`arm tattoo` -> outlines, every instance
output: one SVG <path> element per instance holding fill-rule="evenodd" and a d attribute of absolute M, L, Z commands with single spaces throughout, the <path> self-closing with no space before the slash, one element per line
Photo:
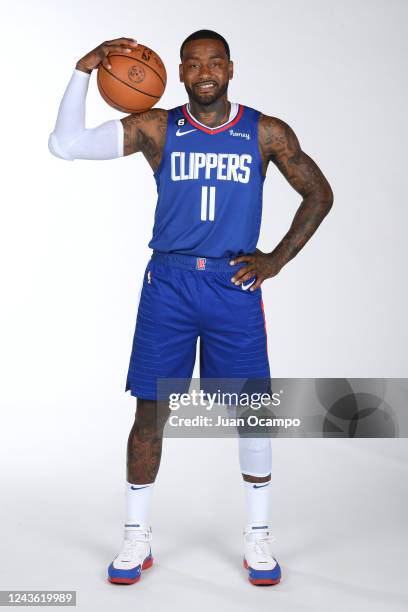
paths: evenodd
<path fill-rule="evenodd" d="M 143 153 L 144 156 L 154 171 L 158 168 L 162 155 L 166 136 L 167 126 L 167 111 L 160 109 L 152 109 L 152 110 L 140 113 L 136 113 L 129 115 L 121 120 L 124 128 L 124 155 L 126 156 L 139 151 Z"/>
<path fill-rule="evenodd" d="M 299 252 L 315 232 L 320 224 L 328 213 L 333 203 L 333 193 L 327 180 L 318 166 L 301 148 L 298 140 L 292 129 L 284 122 L 276 118 L 261 115 L 259 122 L 259 144 L 263 161 L 264 175 L 270 160 L 274 163 L 289 183 L 303 198 L 301 203 L 288 232 L 274 250 L 273 254 L 279 261 L 282 267 Z"/>

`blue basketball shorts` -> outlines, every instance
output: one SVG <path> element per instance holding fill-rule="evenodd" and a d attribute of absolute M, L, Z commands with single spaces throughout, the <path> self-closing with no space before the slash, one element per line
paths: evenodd
<path fill-rule="evenodd" d="M 208 258 L 179 254 L 169 254 L 154 251 L 144 274 L 125 390 L 139 398 L 157 400 L 157 379 L 191 379 L 195 363 L 197 338 L 200 338 L 200 378 L 222 379 L 227 378 L 271 379 L 267 350 L 267 338 L 261 287 L 249 292 L 249 287 L 254 278 L 241 285 L 235 285 L 230 281 L 234 273 L 247 264 L 242 263 L 231 266 L 229 262 L 231 258 Z"/>

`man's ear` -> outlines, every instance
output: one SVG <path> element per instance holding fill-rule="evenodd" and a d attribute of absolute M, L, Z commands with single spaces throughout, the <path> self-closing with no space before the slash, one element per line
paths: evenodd
<path fill-rule="evenodd" d="M 179 64 L 179 76 L 180 82 L 184 82 L 183 75 L 183 68 L 182 64 Z"/>
<path fill-rule="evenodd" d="M 229 79 L 231 80 L 233 78 L 234 66 L 233 61 L 230 61 L 229 64 Z"/>

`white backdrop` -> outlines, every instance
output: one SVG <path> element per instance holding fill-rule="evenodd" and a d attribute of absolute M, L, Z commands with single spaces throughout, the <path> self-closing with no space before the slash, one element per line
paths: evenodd
<path fill-rule="evenodd" d="M 52 157 L 46 145 L 61 99 L 77 59 L 104 40 L 128 35 L 152 47 L 162 56 L 168 71 L 168 86 L 159 106 L 169 108 L 187 101 L 184 88 L 178 81 L 179 46 L 186 36 L 199 28 L 217 29 L 229 41 L 236 72 L 230 87 L 230 98 L 286 120 L 296 132 L 304 150 L 318 162 L 334 188 L 334 207 L 306 248 L 276 277 L 263 285 L 272 375 L 278 377 L 403 377 L 407 375 L 406 204 L 406 103 L 407 3 L 401 0 L 300 1 L 232 0 L 198 2 L 157 0 L 150 5 L 139 1 L 71 0 L 28 2 L 2 2 L 2 33 L 1 260 L 1 456 L 6 500 L 1 508 L 4 546 L 0 588 L 72 588 L 89 597 L 116 597 L 104 582 L 105 569 L 121 541 L 125 447 L 136 401 L 124 392 L 140 284 L 148 256 L 156 193 L 151 169 L 140 154 L 112 161 L 65 161 Z M 398 551 L 407 534 L 400 508 L 406 501 L 407 454 L 405 441 L 281 441 L 274 442 L 274 515 L 285 581 L 271 593 L 255 591 L 260 606 L 270 607 L 272 597 L 286 609 L 319 609 L 326 594 L 333 609 L 400 609 L 403 587 Z M 204 607 L 216 602 L 236 608 L 255 597 L 240 571 L 240 532 L 243 514 L 235 441 L 166 441 L 164 461 L 155 493 L 154 525 L 162 538 L 163 562 L 139 588 L 155 604 L 155 584 L 180 600 L 178 609 L 200 593 Z M 259 248 L 270 251 L 286 232 L 301 200 L 272 165 L 265 184 L 263 223 Z M 99 96 L 93 74 L 87 102 L 87 126 L 123 115 L 107 106 Z M 395 532 L 383 531 L 386 559 L 373 547 L 379 531 L 378 507 L 387 512 Z M 225 541 L 233 552 L 212 583 L 207 570 L 225 554 Z M 133 597 L 121 590 L 117 604 L 125 607 Z M 332 487 L 343 494 L 334 508 Z M 222 571 L 234 593 L 226 594 Z M 98 598 L 98 607 L 109 604 Z"/>

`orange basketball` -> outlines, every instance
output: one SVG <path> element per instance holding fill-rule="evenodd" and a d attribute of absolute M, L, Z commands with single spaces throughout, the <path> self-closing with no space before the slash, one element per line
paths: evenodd
<path fill-rule="evenodd" d="M 159 55 L 149 48 L 139 43 L 137 47 L 130 52 L 114 52 L 108 56 L 111 67 L 109 71 L 103 64 L 99 65 L 97 73 L 97 83 L 99 91 L 104 100 L 112 107 L 125 113 L 140 112 L 150 109 L 159 101 L 164 92 L 167 80 L 166 69 Z"/>

